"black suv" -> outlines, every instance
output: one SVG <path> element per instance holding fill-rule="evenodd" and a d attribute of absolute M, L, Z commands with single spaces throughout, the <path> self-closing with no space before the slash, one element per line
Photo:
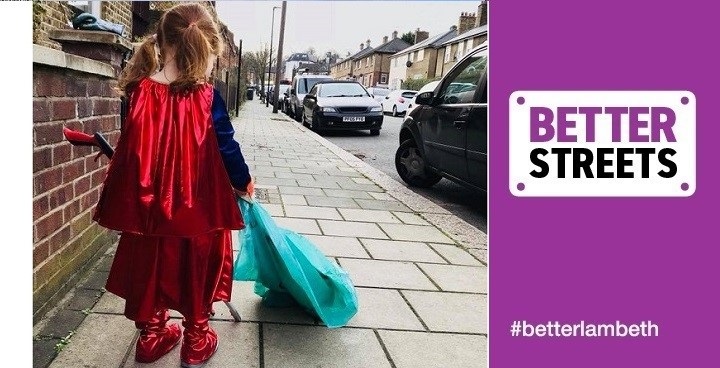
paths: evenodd
<path fill-rule="evenodd" d="M 399 146 L 395 158 L 395 163 L 399 176 L 410 186 L 427 187 L 433 186 L 443 177 L 476 190 L 485 192 L 487 188 L 487 77 L 488 44 L 485 42 L 472 50 L 453 67 L 433 91 L 418 94 L 415 101 L 416 107 L 405 118 L 400 133 Z"/>

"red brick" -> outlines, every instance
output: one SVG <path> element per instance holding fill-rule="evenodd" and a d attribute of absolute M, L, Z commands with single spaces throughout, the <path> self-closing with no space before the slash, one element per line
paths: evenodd
<path fill-rule="evenodd" d="M 65 76 L 51 72 L 42 72 L 34 75 L 34 82 L 35 92 L 37 96 L 61 97 L 65 96 L 66 88 Z"/>
<path fill-rule="evenodd" d="M 87 97 L 87 81 L 82 79 L 74 78 L 69 78 L 66 84 L 66 92 L 67 96 L 78 97 Z"/>
<path fill-rule="evenodd" d="M 91 187 L 97 187 L 101 185 L 105 179 L 106 174 L 106 170 L 104 168 L 92 173 L 91 178 Z"/>
<path fill-rule="evenodd" d="M 74 198 L 73 186 L 72 184 L 68 184 L 53 191 L 48 194 L 49 206 L 51 211 L 63 205 Z"/>
<path fill-rule="evenodd" d="M 65 226 L 49 239 L 49 248 L 50 254 L 52 254 L 63 248 L 68 244 L 71 237 L 71 226 Z"/>
<path fill-rule="evenodd" d="M 75 196 L 79 196 L 87 192 L 91 189 L 91 176 L 89 175 L 85 175 L 74 183 L 74 190 Z"/>
<path fill-rule="evenodd" d="M 91 135 L 98 131 L 102 131 L 102 118 L 95 116 L 91 117 L 83 120 L 83 131 Z"/>
<path fill-rule="evenodd" d="M 97 153 L 100 152 L 97 148 L 93 155 L 92 155 L 85 158 L 85 164 L 86 172 L 92 172 L 98 169 L 104 165 L 106 164 L 106 163 L 102 157 L 96 160 L 97 156 Z"/>
<path fill-rule="evenodd" d="M 49 147 L 43 147 L 33 151 L 33 171 L 34 173 L 52 166 L 52 149 Z"/>
<path fill-rule="evenodd" d="M 43 98 L 34 98 L 33 101 L 33 122 L 45 122 L 50 121 L 50 105 L 47 99 Z"/>
<path fill-rule="evenodd" d="M 111 109 L 110 106 L 110 100 L 102 98 L 92 99 L 93 107 L 93 115 L 96 116 L 102 115 L 106 115 L 110 114 Z"/>
<path fill-rule="evenodd" d="M 36 146 L 40 146 L 55 143 L 61 142 L 64 138 L 62 131 L 63 127 L 62 122 L 54 122 L 40 125 L 36 124 L 34 126 L 36 142 Z"/>
<path fill-rule="evenodd" d="M 37 237 L 40 241 L 60 228 L 63 224 L 63 214 L 62 210 L 57 210 L 52 212 L 39 220 L 35 223 L 35 225 L 37 232 Z"/>
<path fill-rule="evenodd" d="M 53 189 L 58 187 L 62 182 L 62 167 L 55 167 L 40 173 L 34 174 L 33 178 L 34 184 L 34 188 L 36 189 L 35 194 L 45 193 Z"/>
<path fill-rule="evenodd" d="M 42 196 L 34 199 L 33 202 L 33 221 L 35 221 L 49 212 L 49 201 L 47 195 Z"/>
<path fill-rule="evenodd" d="M 85 164 L 84 159 L 80 159 L 67 164 L 63 166 L 63 183 L 70 183 L 74 181 L 78 178 L 85 174 Z"/>
<path fill-rule="evenodd" d="M 52 120 L 65 120 L 72 119 L 76 118 L 76 103 L 75 99 L 63 99 L 61 100 L 55 100 L 51 102 L 52 106 Z"/>
<path fill-rule="evenodd" d="M 53 152 L 53 165 L 60 165 L 67 162 L 71 161 L 71 153 L 72 155 L 71 149 L 72 147 L 70 143 L 64 142 L 52 148 Z"/>
<path fill-rule="evenodd" d="M 109 114 L 114 115 L 118 115 L 120 112 L 121 103 L 119 99 L 113 99 L 115 100 L 110 100 L 110 109 Z"/>
<path fill-rule="evenodd" d="M 77 103 L 78 109 L 78 117 L 81 118 L 92 116 L 92 100 L 87 98 L 80 98 Z"/>
<path fill-rule="evenodd" d="M 33 268 L 37 267 L 41 263 L 46 260 L 49 256 L 49 240 L 41 243 L 37 245 L 33 248 Z"/>
<path fill-rule="evenodd" d="M 63 208 L 63 215 L 65 223 L 69 222 L 76 216 L 81 212 L 81 204 L 80 200 L 75 200 L 71 202 L 68 205 Z"/>

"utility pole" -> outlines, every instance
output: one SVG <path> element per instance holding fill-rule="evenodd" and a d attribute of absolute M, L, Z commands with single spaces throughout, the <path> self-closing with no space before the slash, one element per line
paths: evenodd
<path fill-rule="evenodd" d="M 280 7 L 273 7 L 272 12 L 271 31 L 270 50 L 269 54 L 268 77 L 268 90 L 265 94 L 266 106 L 267 108 L 269 105 L 269 87 L 271 76 L 270 78 L 271 73 L 272 63 L 272 50 L 273 44 L 274 22 L 274 11 Z M 276 74 L 276 78 L 277 80 L 277 76 Z M 263 88 L 265 87 L 264 85 Z"/>
<path fill-rule="evenodd" d="M 247 85 L 245 91 L 240 91 L 241 72 L 242 68 L 241 69 L 242 63 L 242 38 L 239 42 L 238 56 L 237 75 L 237 81 L 236 104 L 236 117 L 239 117 L 239 112 L 242 99 L 247 89 Z M 243 95 L 239 94 L 243 92 Z"/>
<path fill-rule="evenodd" d="M 284 30 L 286 14 L 286 1 L 282 1 L 281 19 L 280 28 L 279 43 L 276 61 L 276 76 L 275 85 L 273 93 L 274 97 L 273 100 L 274 102 L 273 113 L 278 113 L 279 91 L 279 76 L 281 68 L 281 61 L 283 56 Z"/>

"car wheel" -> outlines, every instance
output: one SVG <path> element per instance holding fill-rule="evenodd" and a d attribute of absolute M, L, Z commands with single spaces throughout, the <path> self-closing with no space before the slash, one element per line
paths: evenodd
<path fill-rule="evenodd" d="M 380 129 L 371 129 L 370 131 L 370 135 L 374 136 L 378 136 L 380 133 Z"/>
<path fill-rule="evenodd" d="M 395 117 L 397 117 L 398 116 L 397 111 L 397 107 L 395 106 L 393 106 L 392 112 L 392 116 Z"/>
<path fill-rule="evenodd" d="M 414 140 L 408 139 L 401 144 L 396 152 L 395 161 L 396 169 L 401 179 L 411 186 L 427 188 L 433 186 L 442 179 L 442 177 L 427 170 L 424 159 Z"/>
<path fill-rule="evenodd" d="M 295 106 L 294 108 L 294 119 L 299 122 L 302 122 L 302 118 L 303 112 L 298 110 Z"/>
<path fill-rule="evenodd" d="M 301 117 L 301 122 L 304 127 L 308 127 L 309 129 L 310 125 L 307 122 L 303 113 Z"/>

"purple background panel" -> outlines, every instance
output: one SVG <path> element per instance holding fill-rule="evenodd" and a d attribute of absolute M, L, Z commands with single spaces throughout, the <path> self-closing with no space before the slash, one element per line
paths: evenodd
<path fill-rule="evenodd" d="M 490 116 L 489 234 L 490 292 L 490 367 L 720 367 L 720 239 L 716 233 L 720 228 L 720 162 L 720 118 L 716 112 L 720 103 L 720 30 L 715 3 L 702 1 L 632 1 L 616 2 L 493 0 L 489 15 L 491 33 Z M 515 198 L 508 189 L 508 105 L 510 93 L 517 90 L 691 90 L 697 98 L 697 191 L 690 198 Z M 659 327 L 659 337 L 643 338 L 527 338 L 510 336 L 510 326 L 513 320 L 604 323 L 654 321 Z"/>

